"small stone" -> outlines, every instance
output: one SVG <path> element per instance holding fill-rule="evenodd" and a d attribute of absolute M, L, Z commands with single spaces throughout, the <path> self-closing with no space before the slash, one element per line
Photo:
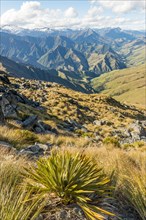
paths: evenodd
<path fill-rule="evenodd" d="M 44 220 L 43 216 L 41 214 L 34 220 Z"/>
<path fill-rule="evenodd" d="M 38 116 L 34 115 L 31 115 L 33 116 L 29 116 L 25 121 L 24 120 L 22 126 L 27 129 L 32 129 L 32 128 L 37 121 Z"/>
<path fill-rule="evenodd" d="M 102 121 L 100 120 L 96 120 L 92 123 L 95 125 L 100 126 L 102 125 Z"/>

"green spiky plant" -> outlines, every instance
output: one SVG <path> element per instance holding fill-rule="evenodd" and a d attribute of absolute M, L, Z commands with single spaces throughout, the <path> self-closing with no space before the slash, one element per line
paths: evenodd
<path fill-rule="evenodd" d="M 61 203 L 67 205 L 73 203 L 75 203 L 81 207 L 87 217 L 92 220 L 97 219 L 104 219 L 103 214 L 114 215 L 92 204 L 93 202 L 93 195 L 97 195 L 95 196 L 99 198 L 108 193 L 106 192 L 110 190 L 109 182 L 110 180 L 103 175 L 100 168 L 98 169 L 97 165 L 94 161 L 83 154 L 79 153 L 70 153 L 67 151 L 53 151 L 49 158 L 43 158 L 38 161 L 36 167 L 31 167 L 26 169 L 25 176 L 27 184 L 29 189 L 33 190 L 39 194 L 39 198 L 45 198 L 51 195 L 55 196 L 59 198 Z"/>

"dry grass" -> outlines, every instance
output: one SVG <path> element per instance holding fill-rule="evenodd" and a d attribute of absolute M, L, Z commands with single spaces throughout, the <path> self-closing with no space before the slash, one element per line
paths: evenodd
<path fill-rule="evenodd" d="M 99 77 L 93 79 L 92 81 L 92 85 L 95 90 L 113 97 L 117 100 L 131 104 L 141 105 L 145 106 L 145 68 L 146 70 L 145 64 L 137 66 L 121 70 L 115 70 L 108 73 L 104 74 Z M 144 54 L 143 57 L 144 59 Z"/>
<path fill-rule="evenodd" d="M 9 219 L 16 220 L 29 220 L 27 219 L 33 220 L 37 217 L 42 207 L 43 206 L 38 205 L 39 201 L 36 201 L 31 192 L 26 190 L 25 185 L 22 188 L 23 179 L 21 174 L 24 168 L 28 166 L 30 162 L 27 161 L 26 158 L 20 157 L 22 158 L 12 155 L 11 155 L 7 152 L 1 149 L 0 160 L 0 219 L 3 220 L 11 220 Z"/>
<path fill-rule="evenodd" d="M 64 136 L 62 135 L 57 136 L 53 134 L 48 134 L 44 135 L 38 135 L 38 138 L 40 142 L 45 144 L 46 143 L 48 142 L 53 145 L 56 146 L 60 147 L 65 146 L 72 147 L 76 147 L 77 142 L 78 143 L 78 147 L 81 148 L 89 146 L 92 144 L 90 140 L 90 139 L 79 137 Z"/>
<path fill-rule="evenodd" d="M 119 200 L 121 204 L 127 204 L 131 206 L 139 215 L 141 219 L 145 219 L 146 215 L 145 208 L 145 195 L 146 189 L 145 185 L 146 179 L 146 172 L 145 174 L 146 166 L 146 156 L 145 152 L 138 149 L 134 149 L 128 152 L 124 151 L 121 149 L 116 149 L 112 147 L 111 148 L 103 147 L 95 148 L 97 147 L 89 147 L 85 149 L 74 148 L 70 148 L 67 150 L 72 151 L 84 151 L 87 155 L 92 157 L 97 163 L 99 167 L 103 168 L 104 171 L 106 175 L 112 178 L 112 184 L 115 188 L 115 191 L 113 196 Z"/>
<path fill-rule="evenodd" d="M 140 218 L 144 220 L 146 215 L 145 210 L 145 178 L 146 158 L 145 151 L 139 148 L 128 151 L 123 150 L 118 148 L 115 148 L 110 145 L 110 147 L 98 147 L 84 146 L 85 143 L 81 141 L 82 143 L 76 142 L 76 146 L 72 138 L 66 139 L 66 145 L 58 149 L 68 151 L 74 155 L 75 152 L 84 152 L 87 156 L 91 158 L 97 163 L 98 167 L 101 167 L 106 175 L 112 179 L 111 183 L 115 188 L 113 196 L 118 200 L 120 204 L 124 206 L 126 204 L 131 207 L 139 214 Z M 20 173 L 23 169 L 28 163 L 24 158 L 17 158 L 8 154 L 5 152 L 1 152 L 0 161 L 0 177 L 1 195 L 1 199 L 0 204 L 3 205 L 3 213 L 1 210 L 0 215 L 4 215 L 5 209 L 10 210 L 10 213 L 17 214 L 17 212 L 20 207 L 20 202 L 18 205 L 17 201 L 19 201 L 20 197 L 23 199 L 24 194 L 15 194 L 17 189 L 17 184 L 22 181 L 20 177 Z M 52 137 L 52 142 L 55 142 L 55 136 L 50 137 L 50 141 Z M 10 214 L 9 216 L 1 219 L 7 220 L 10 218 Z M 13 201 L 16 203 L 11 203 L 13 196 Z M 27 206 L 31 207 L 31 204 L 27 204 Z M 77 143 L 79 143 L 79 147 L 78 148 Z M 56 146 L 58 143 L 56 140 Z M 15 204 L 15 206 L 11 205 Z M 24 205 L 22 209 L 23 211 Z"/>
<path fill-rule="evenodd" d="M 37 140 L 38 142 L 38 140 L 37 136 L 33 133 L 29 131 L 17 129 L 13 129 L 6 126 L 0 126 L 0 140 L 3 141 L 10 143 L 11 145 L 17 148 L 19 148 L 25 145 L 32 144 L 36 142 Z"/>

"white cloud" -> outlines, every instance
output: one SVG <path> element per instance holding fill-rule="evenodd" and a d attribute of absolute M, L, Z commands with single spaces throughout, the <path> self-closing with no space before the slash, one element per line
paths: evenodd
<path fill-rule="evenodd" d="M 145 0 L 117 0 L 89 0 L 92 6 L 94 4 L 99 4 L 104 7 L 107 8 L 111 9 L 113 12 L 118 13 L 127 13 L 131 11 L 138 10 L 140 9 L 143 10 L 145 9 Z"/>
<path fill-rule="evenodd" d="M 77 17 L 78 15 L 77 11 L 74 9 L 76 8 L 70 7 L 65 11 L 65 17 Z"/>
<path fill-rule="evenodd" d="M 97 15 L 102 13 L 103 11 L 102 7 L 92 6 L 94 7 L 90 7 L 87 13 L 87 17 L 96 17 Z"/>
<path fill-rule="evenodd" d="M 121 8 L 121 1 L 111 1 L 91 0 L 92 2 L 89 8 L 82 17 L 78 15 L 76 9 L 72 7 L 67 8 L 66 10 L 45 8 L 41 7 L 41 2 L 35 1 L 28 1 L 23 3 L 19 10 L 11 9 L 2 14 L 1 19 L 1 25 L 12 25 L 19 26 L 25 28 L 38 28 L 42 27 L 55 28 L 72 28 L 95 27 L 115 27 L 119 26 L 125 28 L 144 29 L 144 22 L 142 16 L 138 19 L 133 21 L 131 17 L 131 20 L 129 15 L 128 18 L 121 13 L 136 9 L 136 16 L 139 12 L 139 9 L 143 7 L 140 2 L 138 9 L 136 3 L 132 4 L 131 2 L 123 0 L 123 5 Z M 108 10 L 105 8 L 111 9 L 117 13 L 121 12 L 120 16 L 114 13 L 109 17 L 106 12 Z M 116 2 L 116 4 L 113 3 Z"/>
<path fill-rule="evenodd" d="M 39 9 L 41 4 L 39 3 L 41 2 L 35 1 L 26 1 L 25 3 L 24 1 L 20 9 L 20 10 L 24 11 L 22 10 L 30 10 L 33 9 L 31 10 L 35 9 Z"/>

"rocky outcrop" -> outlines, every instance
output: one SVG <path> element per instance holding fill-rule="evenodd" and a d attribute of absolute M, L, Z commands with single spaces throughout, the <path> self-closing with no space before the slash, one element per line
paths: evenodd
<path fill-rule="evenodd" d="M 44 144 L 38 143 L 36 143 L 33 145 L 26 146 L 21 149 L 17 149 L 15 148 L 9 143 L 2 141 L 0 141 L 0 150 L 2 149 L 10 153 L 12 154 L 10 155 L 27 156 L 29 158 L 37 158 L 41 156 L 46 155 L 46 154 L 49 155 L 52 148 L 52 145 L 49 143 Z"/>
<path fill-rule="evenodd" d="M 16 91 L 14 89 L 10 89 L 4 86 L 0 88 L 0 123 L 2 124 L 7 123 L 7 120 L 13 120 L 13 123 L 18 127 L 16 128 L 20 128 L 36 132 L 37 133 L 42 133 L 53 132 L 55 133 L 56 131 L 51 128 L 52 127 L 48 125 L 43 122 L 44 121 L 39 120 L 39 116 L 31 113 L 31 115 L 27 115 L 22 117 L 22 111 L 25 115 L 25 109 L 22 109 L 20 105 L 21 103 L 27 109 L 28 107 L 32 107 L 36 109 L 39 108 L 38 110 L 41 111 L 43 111 L 43 107 L 42 109 L 40 105 L 39 107 L 39 103 L 28 99 L 24 96 L 20 94 Z"/>
<path fill-rule="evenodd" d="M 29 157 L 37 157 L 42 156 L 46 154 L 50 154 L 49 153 L 51 149 L 51 144 L 44 144 L 36 143 L 36 144 L 28 146 L 18 152 L 19 155 L 25 155 Z"/>
<path fill-rule="evenodd" d="M 145 120 L 141 121 L 138 120 L 130 124 L 129 125 L 127 128 L 123 127 L 117 130 L 114 130 L 112 133 L 113 136 L 118 137 L 119 137 L 121 145 L 122 144 L 129 143 L 129 144 L 133 143 L 137 141 L 142 141 L 146 142 L 146 122 Z"/>
<path fill-rule="evenodd" d="M 0 92 L 0 118 L 3 119 L 19 119 L 18 110 L 19 108 L 18 103 L 21 103 L 30 105 L 34 107 L 36 107 L 36 103 L 32 101 L 27 99 L 27 98 L 22 95 L 21 95 L 14 90 L 10 89 L 9 89 L 6 87 L 1 87 Z"/>
<path fill-rule="evenodd" d="M 23 121 L 22 123 L 22 127 L 28 130 L 31 130 L 36 123 L 37 123 L 38 117 L 37 115 L 33 115 L 31 116 L 30 116 Z"/>

